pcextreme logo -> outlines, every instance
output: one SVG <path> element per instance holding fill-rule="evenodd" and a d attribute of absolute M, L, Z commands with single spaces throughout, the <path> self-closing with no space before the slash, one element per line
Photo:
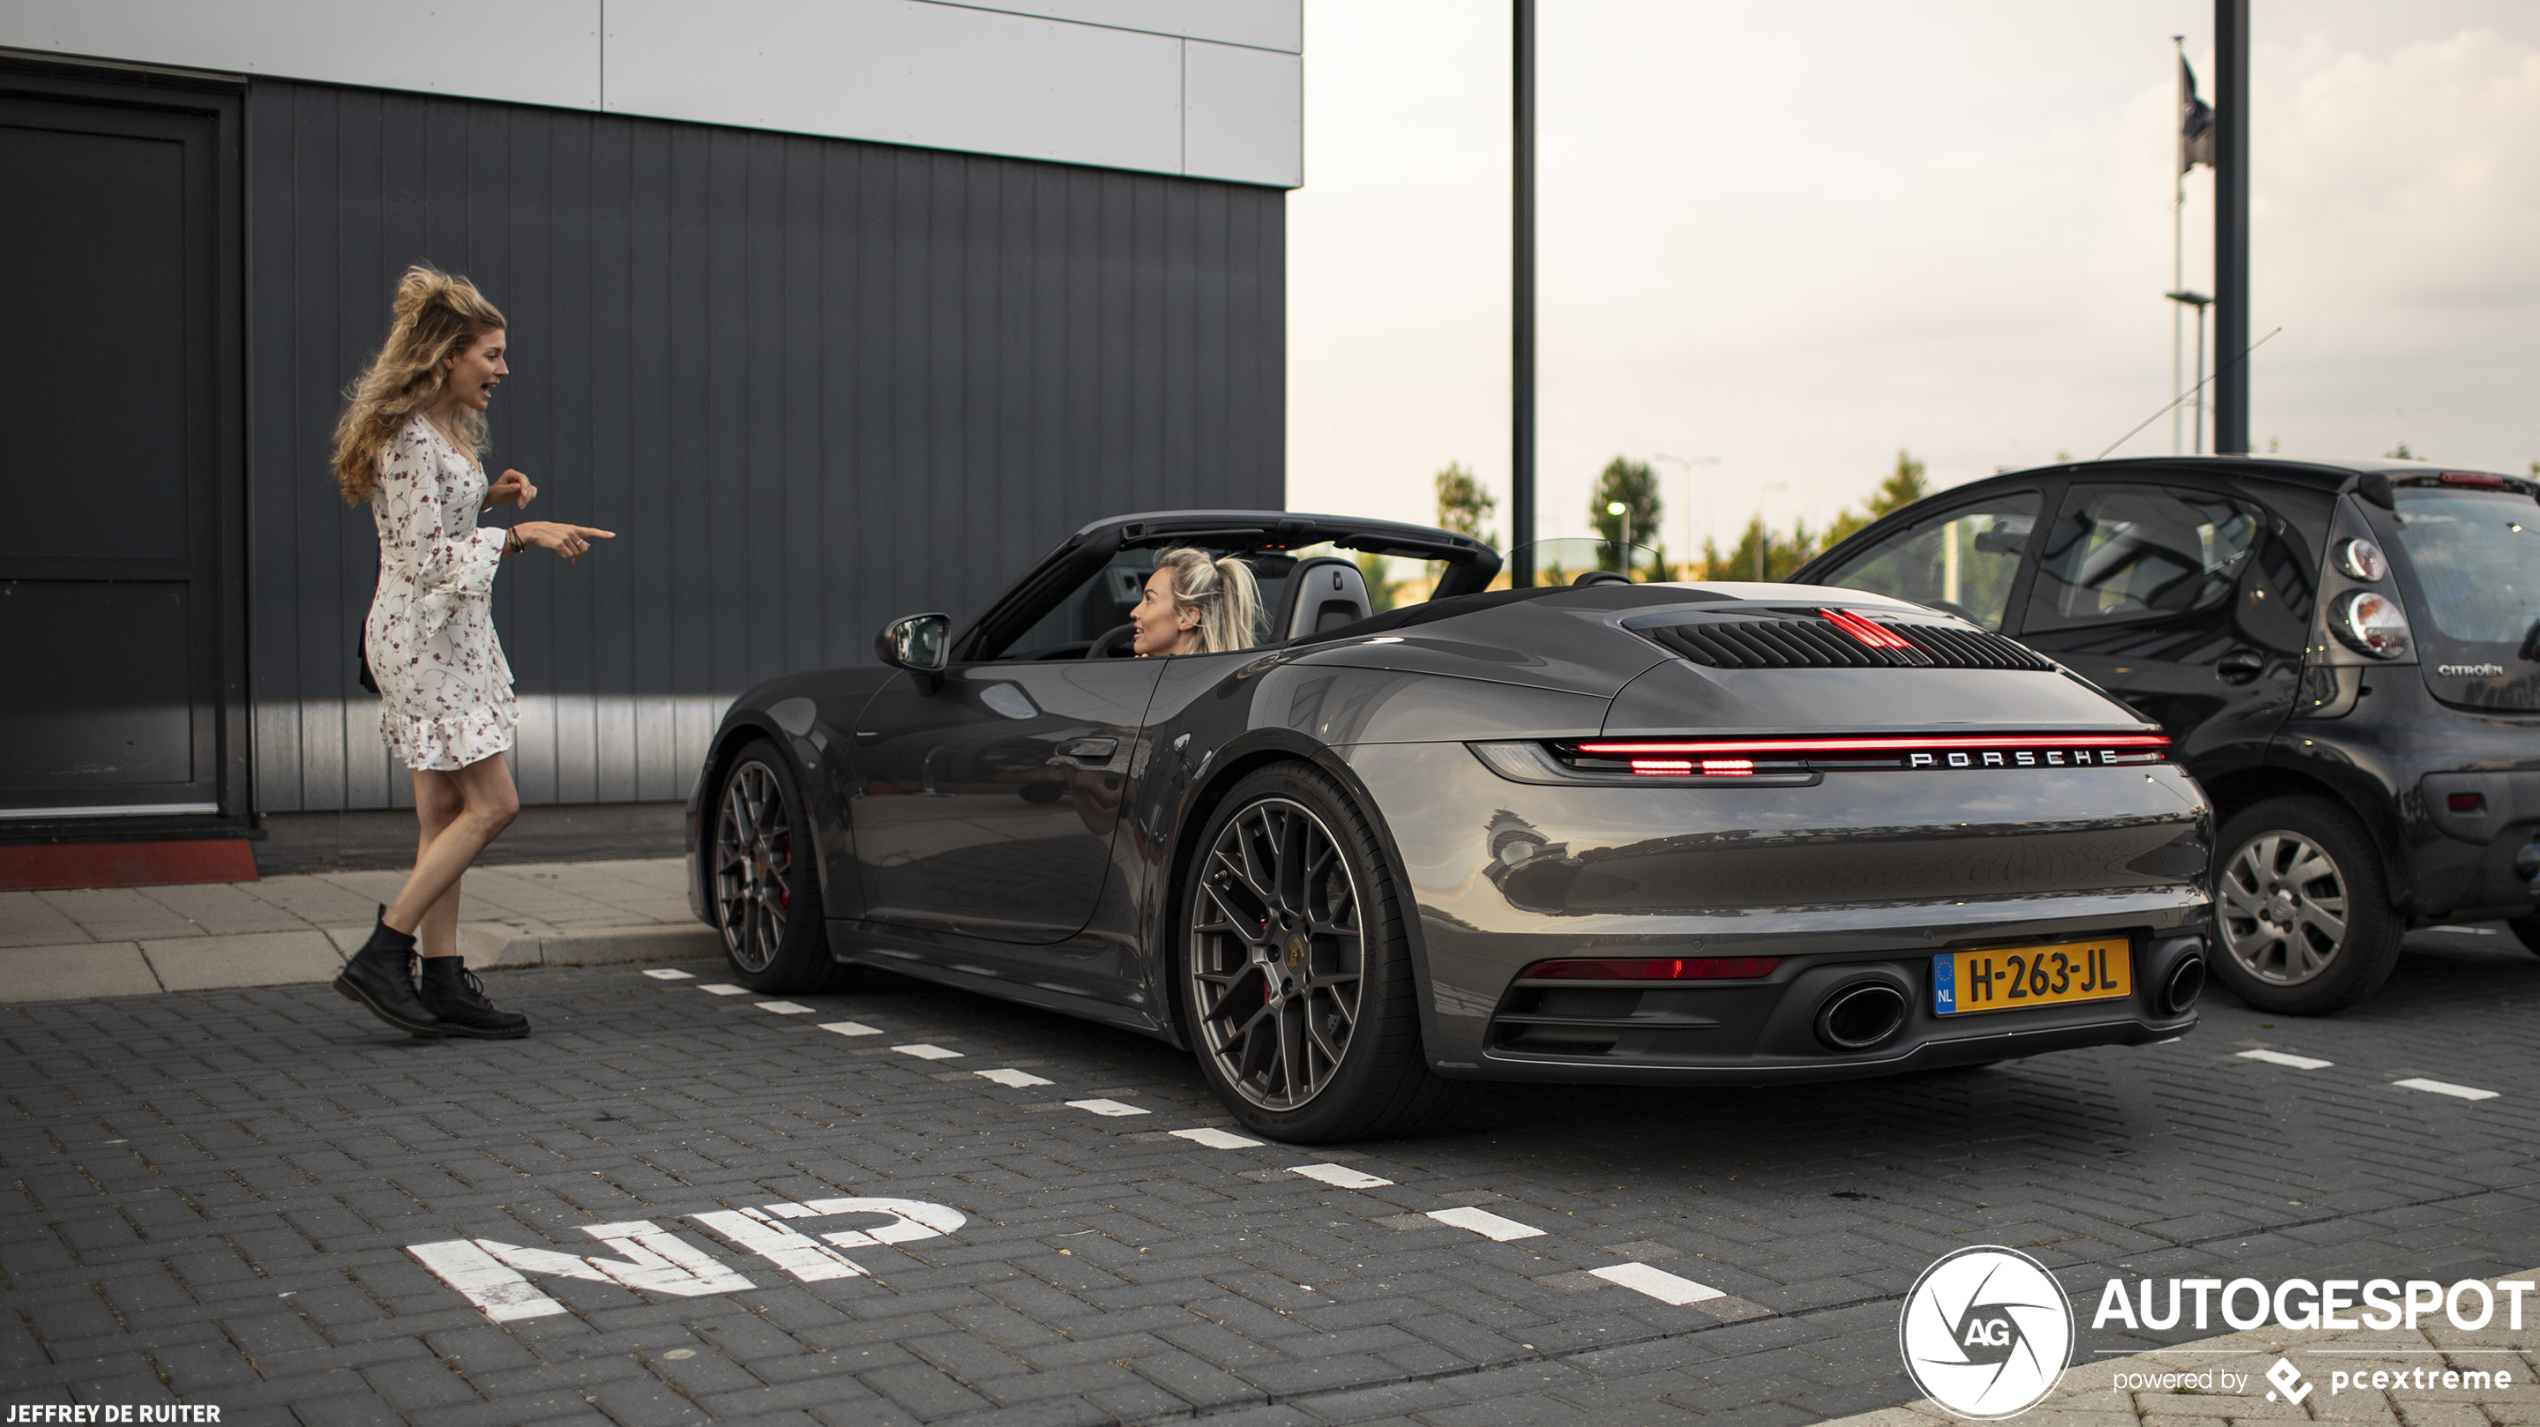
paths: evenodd
<path fill-rule="evenodd" d="M 2063 1290 L 2049 1271 L 2029 1256 L 2004 1246 L 1985 1245 L 1954 1251 L 1927 1268 L 1908 1293 L 1899 1326 L 1901 1355 L 1912 1379 L 1934 1403 L 1961 1419 L 1988 1421 L 2017 1416 L 2044 1398 L 2060 1380 L 2074 1340 L 2074 1321 Z"/>

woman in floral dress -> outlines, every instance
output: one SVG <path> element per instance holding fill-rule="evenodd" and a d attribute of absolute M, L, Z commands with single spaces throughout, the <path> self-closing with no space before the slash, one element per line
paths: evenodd
<path fill-rule="evenodd" d="M 466 280 L 416 266 L 399 282 L 392 330 L 339 419 L 334 471 L 347 502 L 370 504 L 380 543 L 380 577 L 362 637 L 366 663 L 379 688 L 381 738 L 411 771 L 420 831 L 416 868 L 334 986 L 388 1024 L 418 1036 L 521 1037 L 531 1030 L 526 1017 L 494 1008 L 460 958 L 456 942 L 461 879 L 477 855 L 517 815 L 517 792 L 506 760 L 518 716 L 511 675 L 491 620 L 491 586 L 502 562 L 535 545 L 577 562 L 606 531 L 549 522 L 519 522 L 507 530 L 477 528 L 478 513 L 506 503 L 526 508 L 537 492 L 524 474 L 508 469 L 490 488 L 477 458 L 487 445 L 483 414 L 506 371 L 504 317 Z"/>

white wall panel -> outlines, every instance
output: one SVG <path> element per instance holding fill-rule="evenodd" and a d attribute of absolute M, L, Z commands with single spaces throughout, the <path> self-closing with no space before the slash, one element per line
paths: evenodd
<path fill-rule="evenodd" d="M 608 11 L 606 107 L 611 111 L 1151 171 L 1180 172 L 1181 41 L 1168 37 L 911 0 L 731 0 L 708 11 L 683 0 L 611 0 Z"/>
<path fill-rule="evenodd" d="M 1036 0 L 939 0 L 947 4 L 970 3 L 976 8 L 1123 28 L 1215 42 L 1302 53 L 1302 0 Z"/>
<path fill-rule="evenodd" d="M 596 108 L 600 103 L 599 0 L 276 0 L 214 4 L 201 0 L 0 0 L 0 45 L 45 52 L 572 108 Z"/>
<path fill-rule="evenodd" d="M 1191 41 L 1185 43 L 1184 172 L 1190 175 L 1294 188 L 1302 185 L 1302 59 L 1295 54 Z"/>
<path fill-rule="evenodd" d="M 0 45 L 41 52 L 720 124 L 1289 187 L 1302 183 L 1301 0 L 732 0 L 707 8 L 682 0 L 255 0 L 0 0 Z"/>

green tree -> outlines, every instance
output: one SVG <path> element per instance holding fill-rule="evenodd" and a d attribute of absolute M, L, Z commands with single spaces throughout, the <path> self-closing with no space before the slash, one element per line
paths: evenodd
<path fill-rule="evenodd" d="M 1930 492 L 1925 463 L 1911 456 L 1909 451 L 1899 448 L 1894 468 L 1867 502 L 1865 513 L 1856 514 L 1848 508 L 1838 515 L 1824 537 L 1823 545 L 1829 548 L 1878 519 L 1918 500 Z"/>
<path fill-rule="evenodd" d="M 1372 552 L 1361 552 L 1355 557 L 1367 590 L 1370 603 L 1370 613 L 1384 612 L 1396 606 L 1395 592 L 1390 565 L 1385 556 Z"/>
<path fill-rule="evenodd" d="M 1750 581 L 1758 578 L 1760 552 L 1761 579 L 1772 581 L 1784 580 L 1821 549 L 1819 537 L 1809 531 L 1804 521 L 1797 521 L 1788 535 L 1772 532 L 1758 518 L 1752 518 L 1734 549 L 1724 553 L 1711 540 L 1705 540 L 1700 574 L 1689 577 L 1707 580 Z"/>
<path fill-rule="evenodd" d="M 2403 439 L 2391 450 L 2384 453 L 2385 457 L 2390 459 L 2411 460 L 2415 459 L 2407 441 Z"/>
<path fill-rule="evenodd" d="M 1491 548 L 1498 549 L 1495 532 L 1485 528 L 1484 523 L 1496 511 L 1497 500 L 1480 484 L 1471 471 L 1457 462 L 1452 462 L 1435 475 L 1437 523 L 1440 528 L 1480 540 Z"/>
<path fill-rule="evenodd" d="M 1658 493 L 1658 482 L 1649 465 L 1617 456 L 1606 466 L 1591 489 L 1589 504 L 1590 523 L 1600 540 L 1650 546 L 1656 543 L 1663 506 Z M 1611 509 L 1617 503 L 1625 508 L 1619 513 Z"/>

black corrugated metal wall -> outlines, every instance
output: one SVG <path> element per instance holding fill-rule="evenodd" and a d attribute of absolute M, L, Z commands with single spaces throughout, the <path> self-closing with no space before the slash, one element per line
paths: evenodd
<path fill-rule="evenodd" d="M 524 704 L 515 766 L 526 803 L 683 798 L 724 700 L 781 671 L 871 660 L 870 637 L 886 618 L 918 608 L 972 612 L 1075 525 L 1111 512 L 1196 505 L 1284 505 L 1284 192 L 1274 189 L 506 105 L 259 80 L 248 103 L 251 629 L 257 804 L 261 811 L 407 806 L 412 798 L 355 677 L 355 639 L 377 570 L 370 516 L 336 497 L 327 462 L 341 393 L 384 335 L 395 275 L 418 260 L 470 275 L 509 317 L 511 376 L 495 398 L 490 471 L 520 467 L 543 492 L 530 514 L 619 532 L 578 568 L 537 552 L 499 576 L 495 614 Z"/>

